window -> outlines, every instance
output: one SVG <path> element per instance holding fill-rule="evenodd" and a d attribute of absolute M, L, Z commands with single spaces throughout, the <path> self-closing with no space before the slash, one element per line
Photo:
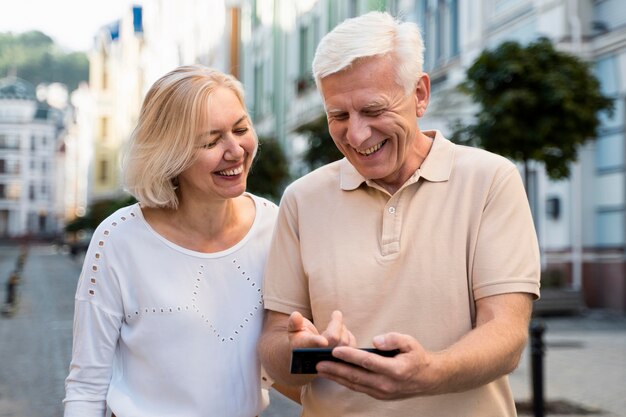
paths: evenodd
<path fill-rule="evenodd" d="M 624 210 L 620 209 L 615 209 L 613 210 L 601 210 L 596 213 L 596 243 L 600 246 L 619 246 L 624 244 Z"/>
<path fill-rule="evenodd" d="M 109 177 L 108 172 L 108 161 L 104 159 L 100 161 L 99 166 L 99 171 L 98 176 L 99 182 L 103 184 L 106 183 Z"/>
<path fill-rule="evenodd" d="M 426 68 L 431 69 L 444 64 L 450 59 L 458 55 L 460 51 L 458 25 L 459 27 L 458 0 L 423 0 L 419 15 L 419 21 L 424 35 L 425 55 Z"/>
<path fill-rule="evenodd" d="M 300 27 L 299 34 L 299 61 L 297 85 L 297 92 L 300 93 L 306 90 L 313 85 L 313 82 L 311 74 L 311 65 L 313 57 L 313 45 L 314 41 L 313 36 L 313 31 L 310 24 L 307 24 Z"/>
<path fill-rule="evenodd" d="M 261 119 L 264 113 L 263 104 L 264 85 L 263 80 L 264 79 L 263 74 L 264 67 L 262 63 L 260 63 L 255 66 L 254 71 L 254 109 L 253 107 L 254 115 L 254 121 L 257 121 Z"/>
<path fill-rule="evenodd" d="M 624 166 L 624 134 L 620 132 L 599 137 L 596 141 L 596 148 L 595 152 L 596 162 L 596 169 L 600 171 L 607 170 L 622 169 Z"/>
<path fill-rule="evenodd" d="M 106 66 L 103 67 L 101 82 L 102 82 L 102 90 L 107 90 L 108 88 L 108 77 L 108 71 L 106 68 Z"/>
<path fill-rule="evenodd" d="M 0 174 L 12 174 L 16 175 L 20 173 L 20 161 L 16 159 L 0 159 Z"/>
<path fill-rule="evenodd" d="M 308 57 L 309 59 L 310 30 L 308 25 L 300 26 L 299 37 L 299 76 L 301 77 L 307 74 L 309 68 L 309 64 Z"/>
<path fill-rule="evenodd" d="M 596 143 L 595 152 L 596 169 L 601 172 L 607 170 L 624 169 L 624 139 L 625 141 L 624 116 L 625 112 L 624 105 L 624 99 L 619 96 L 620 75 L 618 69 L 618 64 L 616 56 L 608 56 L 597 61 L 594 67 L 594 72 L 597 78 L 600 82 L 601 91 L 603 95 L 614 99 L 614 111 L 612 117 L 605 112 L 599 114 L 601 125 Z"/>
<path fill-rule="evenodd" d="M 106 117 L 101 117 L 100 120 L 100 127 L 99 125 L 100 131 L 100 138 L 105 141 L 108 135 L 108 118 Z"/>
<path fill-rule="evenodd" d="M 357 16 L 358 10 L 357 0 L 349 0 L 348 5 L 348 17 L 353 17 Z"/>

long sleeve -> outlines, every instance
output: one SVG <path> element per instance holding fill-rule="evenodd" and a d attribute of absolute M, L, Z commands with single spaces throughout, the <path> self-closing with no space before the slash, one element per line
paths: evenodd
<path fill-rule="evenodd" d="M 105 245 L 106 230 L 99 228 L 96 232 L 85 257 L 85 261 L 76 292 L 74 321 L 72 358 L 69 374 L 66 378 L 65 417 L 77 417 L 104 416 L 106 408 L 106 397 L 111 378 L 113 362 L 123 317 L 120 289 L 110 257 L 112 252 Z"/>

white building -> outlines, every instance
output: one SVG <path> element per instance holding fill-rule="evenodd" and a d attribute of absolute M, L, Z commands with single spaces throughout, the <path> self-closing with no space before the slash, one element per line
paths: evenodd
<path fill-rule="evenodd" d="M 61 229 L 63 216 L 62 207 L 57 198 L 58 189 L 57 158 L 63 132 L 63 113 L 38 100 L 33 86 L 27 82 L 15 77 L 0 79 L 0 237 L 5 238 L 30 237 L 48 237 L 56 235 Z"/>
<path fill-rule="evenodd" d="M 92 131 L 93 157 L 90 169 L 89 198 L 90 202 L 120 198 L 122 194 L 120 172 L 120 155 L 137 121 L 145 87 L 144 77 L 146 70 L 142 62 L 144 46 L 142 10 L 141 6 L 133 6 L 119 19 L 101 28 L 96 36 L 94 48 L 89 55 L 89 88 L 93 103 L 92 111 L 87 115 L 92 119 L 83 119 L 81 129 L 85 128 Z"/>

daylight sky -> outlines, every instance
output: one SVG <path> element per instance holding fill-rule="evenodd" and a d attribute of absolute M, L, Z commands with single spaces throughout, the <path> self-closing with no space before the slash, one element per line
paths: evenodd
<path fill-rule="evenodd" d="M 142 4 L 142 0 L 0 0 L 0 32 L 8 32 L 19 33 L 31 30 L 40 30 L 55 40 L 55 42 L 68 51 L 88 51 L 92 46 L 94 36 L 100 27 L 120 18 L 128 8 L 135 4 Z"/>

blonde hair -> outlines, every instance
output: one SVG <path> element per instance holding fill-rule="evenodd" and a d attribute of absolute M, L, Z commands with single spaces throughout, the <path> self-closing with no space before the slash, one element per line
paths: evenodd
<path fill-rule="evenodd" d="M 212 93 L 219 87 L 225 87 L 234 92 L 246 112 L 243 87 L 239 81 L 232 76 L 202 65 L 180 66 L 163 76 L 152 85 L 143 102 L 137 126 L 132 133 L 127 151 L 123 160 L 123 174 L 125 187 L 139 202 L 148 207 L 161 207 L 178 208 L 178 200 L 175 183 L 177 176 L 194 162 L 197 154 L 197 137 L 202 122 L 206 120 L 207 108 Z"/>
<path fill-rule="evenodd" d="M 424 46 L 421 34 L 417 25 L 411 22 L 402 22 L 395 19 L 389 14 L 384 12 L 370 12 L 363 15 L 345 20 L 322 38 L 316 50 L 312 65 L 312 71 L 319 91 L 321 78 L 348 68 L 359 58 L 388 55 L 392 57 L 396 65 L 396 82 L 407 94 L 413 90 L 422 74 Z"/>

